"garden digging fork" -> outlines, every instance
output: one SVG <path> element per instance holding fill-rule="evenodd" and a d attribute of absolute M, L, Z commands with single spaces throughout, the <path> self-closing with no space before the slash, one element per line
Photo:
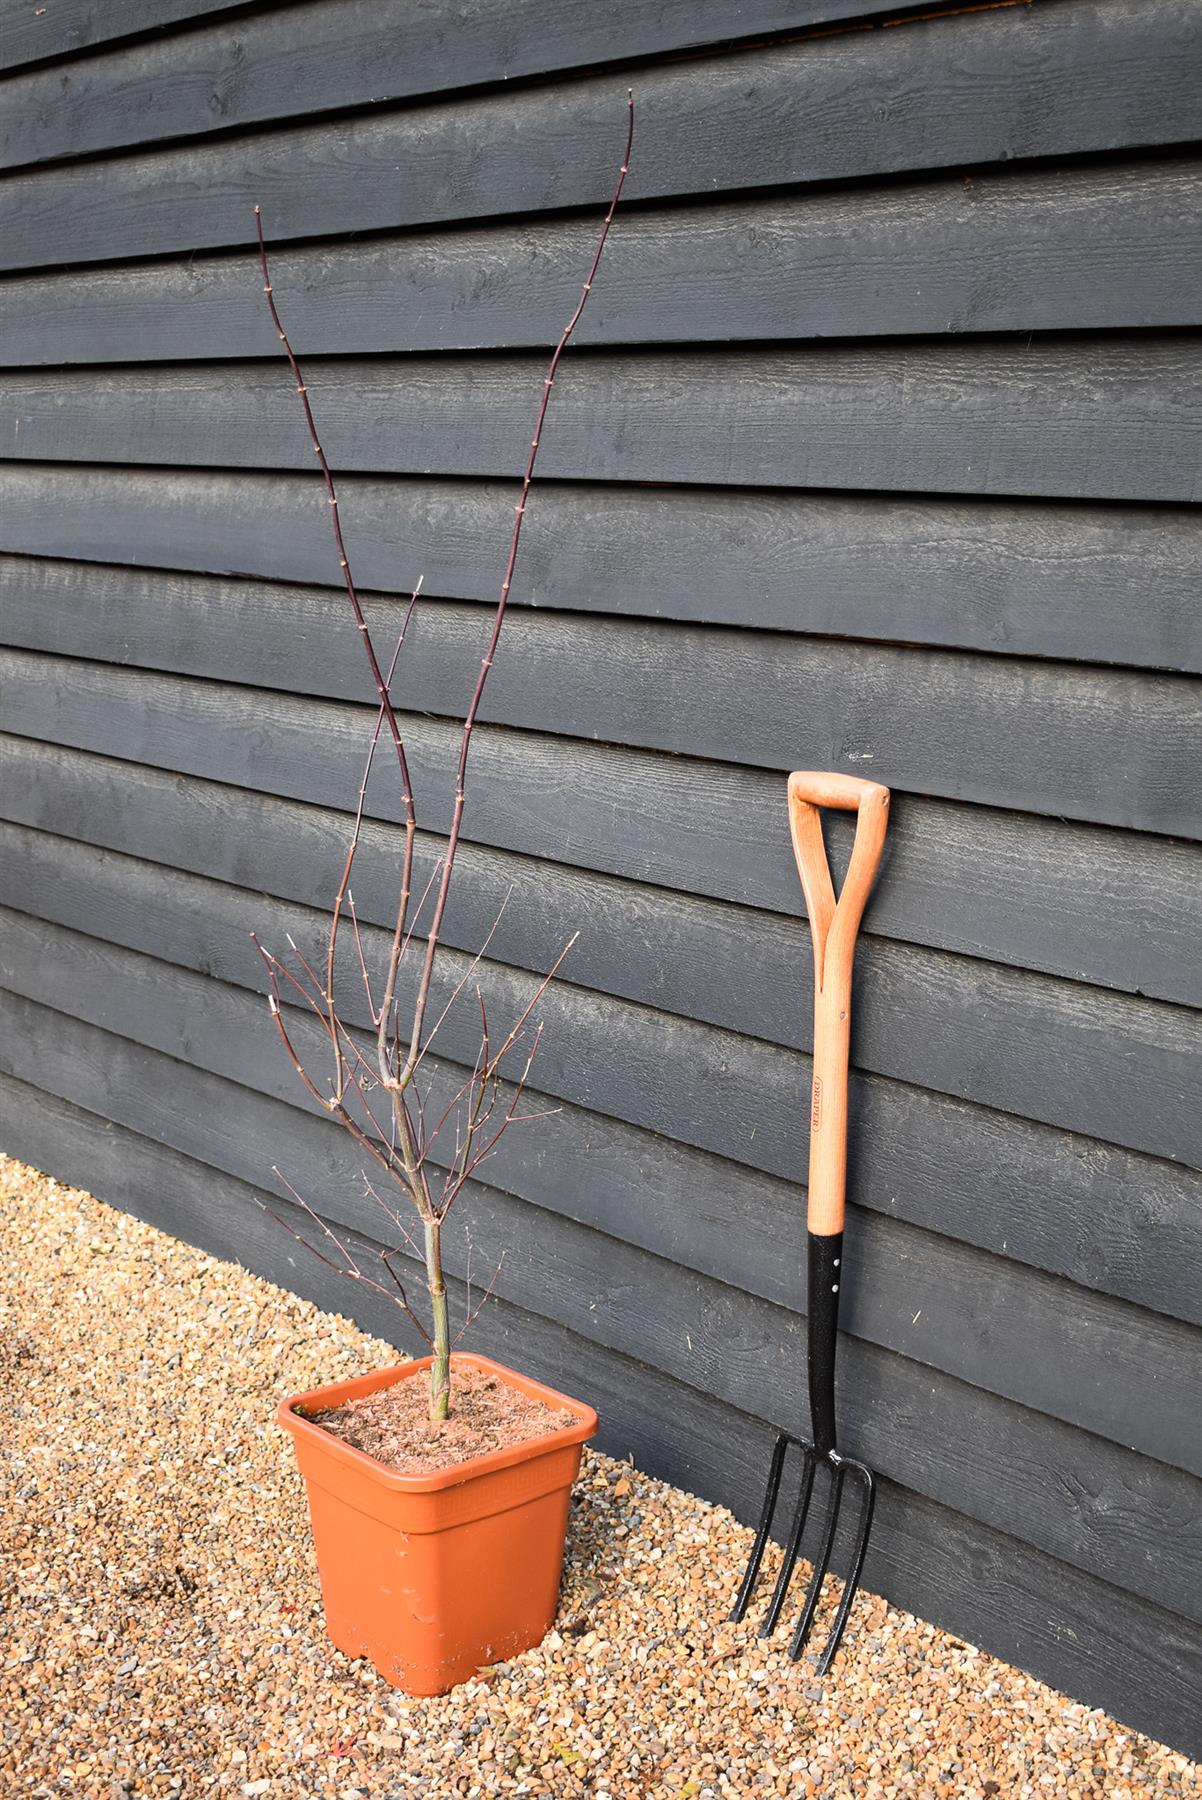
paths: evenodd
<path fill-rule="evenodd" d="M 856 937 L 882 852 L 888 816 L 889 789 L 838 773 L 794 772 L 787 781 L 790 828 L 809 918 L 814 960 L 814 1026 L 807 1224 L 808 1256 L 808 1379 L 812 1437 L 809 1441 L 781 1432 L 773 1450 L 762 1511 L 747 1567 L 731 1617 L 742 1620 L 755 1587 L 775 1510 L 789 1446 L 801 1453 L 800 1488 L 779 1576 L 759 1634 L 765 1638 L 775 1629 L 793 1575 L 819 1466 L 829 1472 L 828 1510 L 804 1608 L 788 1649 L 798 1659 L 810 1635 L 831 1557 L 845 1485 L 850 1482 L 861 1494 L 854 1546 L 839 1606 L 818 1665 L 819 1677 L 827 1672 L 838 1648 L 859 1583 L 872 1520 L 875 1482 L 867 1466 L 841 1454 L 836 1443 L 834 1376 L 844 1222 L 851 983 Z M 836 902 L 818 811 L 823 806 L 857 812 L 853 851 L 842 891 Z"/>

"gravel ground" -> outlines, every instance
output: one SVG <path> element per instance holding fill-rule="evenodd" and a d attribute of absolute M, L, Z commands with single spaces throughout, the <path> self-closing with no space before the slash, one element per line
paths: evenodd
<path fill-rule="evenodd" d="M 559 1625 L 543 1645 L 437 1701 L 410 1701 L 326 1644 L 300 1480 L 272 1415 L 281 1387 L 294 1391 L 378 1366 L 394 1353 L 350 1324 L 0 1156 L 0 1347 L 7 1388 L 0 1526 L 5 1612 L 0 1671 L 0 1796 L 323 1796 L 345 1800 L 544 1795 L 560 1800 L 785 1796 L 1117 1800 L 1202 1794 L 1198 1766 L 871 1596 L 860 1597 L 849 1641 L 824 1689 L 746 1628 L 721 1623 L 750 1537 L 727 1513 L 599 1455 L 585 1453 Z"/>

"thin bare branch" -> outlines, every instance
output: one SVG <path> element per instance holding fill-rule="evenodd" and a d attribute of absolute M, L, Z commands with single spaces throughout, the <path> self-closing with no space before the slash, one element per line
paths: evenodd
<path fill-rule="evenodd" d="M 283 1017 L 277 973 L 278 961 L 264 950 L 252 933 L 252 938 L 267 967 L 271 991 L 268 997 L 269 1008 L 286 1051 L 300 1080 L 311 1095 L 323 1109 L 337 1118 L 361 1147 L 391 1174 L 396 1174 L 395 1165 L 386 1151 L 363 1130 L 340 1098 L 322 1094 L 308 1074 L 294 1046 Z M 287 976 L 289 971 L 280 969 Z"/>
<path fill-rule="evenodd" d="M 326 997 L 328 1007 L 332 1010 L 335 956 L 342 904 L 345 895 L 351 912 L 361 973 L 373 1022 L 377 1023 L 378 1019 L 349 884 L 361 837 L 368 785 L 381 731 L 385 720 L 384 709 L 382 704 L 378 709 L 360 783 L 351 837 L 339 886 L 333 906 L 327 954 Z M 420 578 L 411 596 L 386 677 L 386 686 L 390 693 L 392 681 L 411 617 L 423 584 Z"/>
<path fill-rule="evenodd" d="M 379 1259 L 387 1271 L 397 1290 L 400 1304 L 428 1347 L 433 1350 L 433 1341 L 424 1325 L 412 1308 L 408 1300 L 406 1290 L 392 1265 L 392 1258 L 404 1253 L 398 1248 L 379 1254 Z"/>
<path fill-rule="evenodd" d="M 425 1035 L 422 1046 L 414 1066 L 415 1072 L 428 1053 L 439 1030 L 454 1006 L 466 984 L 485 956 L 498 929 L 507 903 L 513 892 L 512 883 L 504 897 L 482 945 L 473 955 L 453 989 L 449 998 L 434 1025 Z"/>
<path fill-rule="evenodd" d="M 471 744 L 510 600 L 533 479 L 560 362 L 589 301 L 630 165 L 634 125 L 633 96 L 629 97 L 624 155 L 579 298 L 549 358 L 514 512 L 502 578 L 477 676 L 460 732 L 450 830 L 415 907 L 412 903 L 417 824 L 413 785 L 391 688 L 422 585 L 413 590 L 386 673 L 382 667 L 347 556 L 336 485 L 320 439 L 306 383 L 283 326 L 273 291 L 261 214 L 256 207 L 256 230 L 264 293 L 299 399 L 323 482 L 341 576 L 372 676 L 377 706 L 326 942 L 324 980 L 290 938 L 299 976 L 252 938 L 267 971 L 269 1006 L 284 1048 L 309 1096 L 341 1124 L 423 1221 L 422 1246 L 364 1171 L 364 1190 L 402 1240 L 394 1249 L 369 1253 L 383 1264 L 390 1288 L 366 1273 L 355 1253 L 276 1171 L 297 1206 L 322 1235 L 326 1250 L 258 1202 L 320 1261 L 399 1303 L 434 1353 L 430 1406 L 432 1420 L 447 1416 L 449 1329 L 440 1233 L 449 1206 L 512 1124 L 549 1116 L 555 1109 L 523 1111 L 523 1098 L 544 1027 L 538 1023 L 527 1045 L 527 1025 L 572 945 L 566 945 L 498 1044 L 479 985 L 480 1038 L 473 1066 L 430 1133 L 425 1122 L 430 1052 L 451 1011 L 489 954 L 510 895 L 506 895 L 483 942 L 459 972 L 431 1027 L 428 1023 L 449 893 L 461 839 Z M 375 981 L 351 883 L 364 835 L 368 792 L 381 736 L 387 731 L 402 786 L 403 847 L 387 952 Z M 344 913 L 350 920 L 356 962 L 374 1034 L 374 1065 L 335 1005 L 339 934 Z M 297 1001 L 320 1022 L 334 1062 L 331 1092 L 323 1093 L 305 1068 L 292 1034 L 300 1017 L 307 1037 L 312 1030 Z M 416 1317 L 392 1260 L 408 1253 L 424 1262 L 432 1316 L 432 1333 Z M 434 1200 L 430 1179 L 431 1147 L 454 1119 L 455 1148 Z M 401 968 L 433 899 L 416 982 L 399 994 Z M 465 1316 L 457 1343 L 494 1291 L 503 1256 L 481 1298 L 474 1296 L 470 1241 Z M 520 1043 L 526 1051 L 516 1085 L 501 1071 Z M 370 1097 L 379 1090 L 387 1097 L 387 1118 L 377 1118 Z M 411 1025 L 403 1037 L 400 1014 L 412 1007 Z"/>
<path fill-rule="evenodd" d="M 342 579 L 364 646 L 379 700 L 394 748 L 403 783 L 403 801 L 407 818 L 413 818 L 413 799 L 403 741 L 390 698 L 389 685 L 382 672 L 354 582 L 344 541 L 335 482 L 319 436 L 307 388 L 279 314 L 271 279 L 260 206 L 255 206 L 255 219 L 261 272 L 271 317 L 288 362 L 303 409 L 313 451 L 317 458 L 325 487 Z"/>
<path fill-rule="evenodd" d="M 381 1036 L 378 1048 L 382 1079 L 387 1086 L 390 1081 L 385 1050 L 386 1021 L 390 1015 L 400 946 L 404 936 L 410 896 L 416 821 L 412 784 L 405 749 L 389 690 L 355 586 L 344 541 L 335 482 L 319 437 L 307 387 L 280 318 L 271 281 L 260 207 L 254 208 L 263 285 L 273 322 L 300 397 L 312 445 L 322 473 L 343 582 L 365 650 L 380 705 L 395 752 L 401 779 L 405 826 L 405 846 L 395 931 L 381 1007 Z"/>
<path fill-rule="evenodd" d="M 358 965 L 370 1015 L 373 1024 L 378 1024 L 378 1013 L 374 1001 L 361 933 L 359 920 L 352 892 L 348 887 L 346 891 L 346 903 L 352 924 L 352 929 Z"/>
<path fill-rule="evenodd" d="M 319 1097 L 328 1110 L 341 1106 L 348 1084 L 362 1092 L 350 1069 L 343 1048 L 343 1044 L 370 1074 L 371 1068 L 356 1045 L 347 1028 L 335 1013 L 327 1015 L 319 984 L 290 936 L 288 940 L 303 969 L 307 971 L 316 988 L 316 998 L 283 962 L 263 946 L 252 932 L 252 941 L 268 969 L 275 1000 L 280 1001 L 279 978 L 286 980 L 326 1030 L 332 1020 L 336 1053 L 335 1070 L 335 1084 L 331 1094 Z M 307 1081 L 311 1091 L 317 1093 L 315 1085 Z M 285 1029 L 277 1019 L 282 1034 Z"/>
<path fill-rule="evenodd" d="M 339 1262 L 328 1256 L 257 1195 L 256 1202 L 265 1213 L 322 1264 L 348 1279 L 358 1281 L 396 1304 L 400 1305 L 427 1344 L 430 1338 L 422 1322 L 405 1297 L 403 1288 L 383 1253 L 373 1252 L 386 1268 L 397 1292 L 374 1280 L 360 1269 L 341 1240 L 326 1227 L 312 1208 L 304 1201 L 284 1178 L 279 1178 L 310 1218 L 314 1219 L 333 1240 L 343 1260 Z"/>
<path fill-rule="evenodd" d="M 578 939 L 579 933 L 574 933 L 551 967 L 541 979 L 532 996 L 513 1026 L 492 1063 L 493 1069 L 499 1069 L 501 1062 L 514 1044 L 531 1013 L 544 994 Z"/>
<path fill-rule="evenodd" d="M 627 138 L 622 162 L 592 262 L 575 310 L 565 326 L 550 359 L 517 504 L 503 579 L 490 633 L 474 691 L 462 728 L 453 813 L 446 856 L 414 1011 L 408 1061 L 399 1078 L 404 1083 L 420 1051 L 426 1009 L 436 953 L 460 836 L 466 795 L 465 782 L 472 735 L 506 615 L 518 555 L 525 512 L 559 363 L 586 307 L 598 271 L 629 168 L 634 129 L 633 94 L 628 95 Z"/>
<path fill-rule="evenodd" d="M 365 1195 L 374 1200 L 384 1213 L 396 1231 L 400 1233 L 405 1243 L 416 1257 L 421 1258 L 422 1251 L 399 1214 L 389 1206 L 370 1180 L 365 1171 L 361 1171 L 365 1187 Z"/>
<path fill-rule="evenodd" d="M 507 1253 L 503 1250 L 488 1284 L 480 1296 L 475 1306 L 471 1307 L 471 1295 L 470 1280 L 467 1289 L 466 1302 L 467 1308 L 463 1324 L 453 1340 L 453 1344 L 458 1344 L 480 1315 L 484 1307 L 492 1296 Z"/>

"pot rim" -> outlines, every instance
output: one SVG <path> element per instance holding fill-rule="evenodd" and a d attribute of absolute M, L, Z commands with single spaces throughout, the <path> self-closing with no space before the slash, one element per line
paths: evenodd
<path fill-rule="evenodd" d="M 277 1423 L 335 1460 L 358 1469 L 388 1489 L 415 1494 L 437 1492 L 587 1441 L 598 1429 L 595 1409 L 485 1356 L 472 1352 L 451 1352 L 451 1363 L 489 1370 L 508 1384 L 554 1407 L 565 1407 L 576 1415 L 576 1424 L 435 1470 L 406 1474 L 389 1468 L 378 1459 L 336 1437 L 306 1416 L 306 1412 L 335 1406 L 366 1393 L 375 1392 L 428 1370 L 434 1360 L 430 1355 L 287 1397 L 278 1404 Z"/>

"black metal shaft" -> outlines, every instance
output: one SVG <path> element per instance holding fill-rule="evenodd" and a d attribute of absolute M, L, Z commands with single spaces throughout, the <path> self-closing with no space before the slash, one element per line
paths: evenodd
<path fill-rule="evenodd" d="M 811 1421 L 814 1445 L 820 1455 L 827 1455 L 836 1448 L 834 1378 L 840 1289 L 842 1284 L 843 1236 L 842 1232 L 831 1235 L 808 1234 L 808 1373 Z"/>

